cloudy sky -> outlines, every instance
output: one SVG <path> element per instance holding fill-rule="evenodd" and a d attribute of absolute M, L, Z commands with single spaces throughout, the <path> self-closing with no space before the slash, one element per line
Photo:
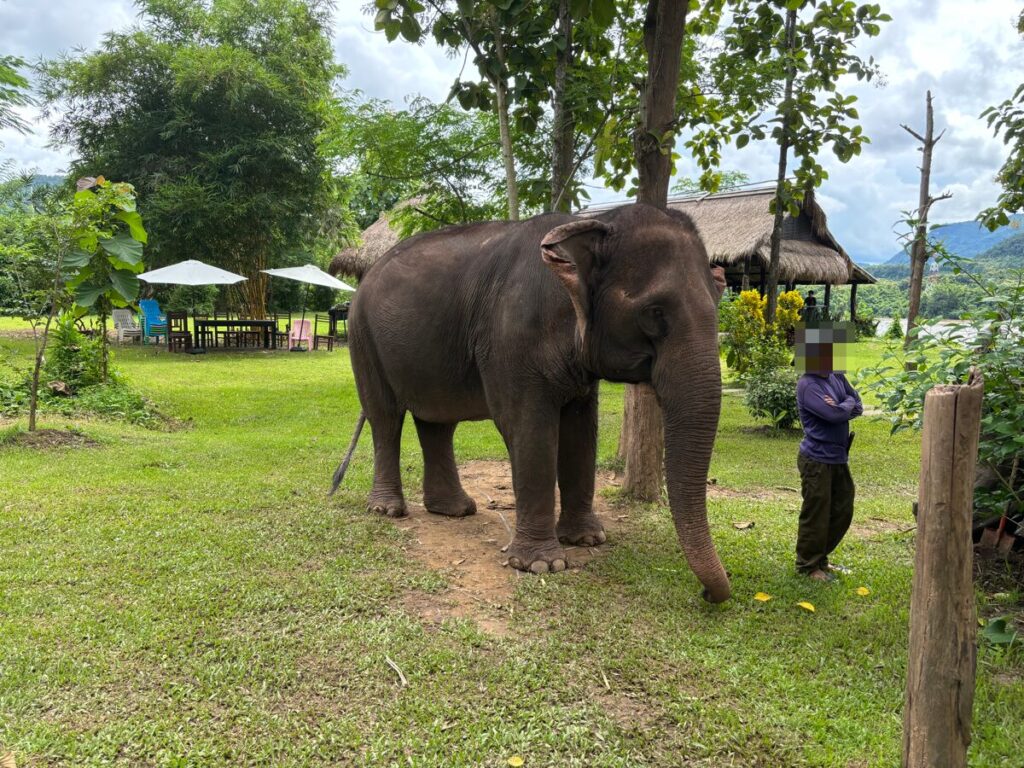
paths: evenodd
<path fill-rule="evenodd" d="M 897 250 L 893 226 L 902 211 L 917 207 L 919 157 L 914 140 L 899 127 L 902 122 L 923 130 L 925 90 L 931 89 L 935 97 L 936 125 L 947 132 L 937 148 L 933 171 L 933 194 L 948 189 L 954 197 L 935 206 L 933 221 L 968 220 L 996 198 L 993 176 L 1003 160 L 1004 148 L 977 117 L 985 107 L 1007 98 L 1024 79 L 1024 44 L 1013 27 L 1023 5 L 1021 0 L 879 0 L 894 19 L 877 38 L 861 46 L 862 56 L 873 55 L 884 70 L 884 86 L 855 84 L 848 89 L 859 96 L 861 120 L 872 144 L 846 166 L 826 157 L 830 178 L 818 194 L 836 236 L 857 260 L 883 260 Z M 382 35 L 372 31 L 372 20 L 361 12 L 367 0 L 338 0 L 333 37 L 337 57 L 350 71 L 344 86 L 400 103 L 412 93 L 442 100 L 461 65 L 430 45 L 388 44 Z M 0 51 L 33 60 L 76 49 L 96 47 L 105 31 L 127 26 L 136 20 L 132 0 L 0 0 Z M 48 147 L 46 124 L 36 121 L 34 135 L 24 136 L 0 130 L 1 154 L 41 173 L 60 173 L 70 157 L 64 149 Z M 776 155 L 770 144 L 751 145 L 742 151 L 727 154 L 722 165 L 747 172 L 753 181 L 771 179 Z M 613 193 L 593 188 L 594 201 L 616 199 Z M 693 168 L 683 161 L 679 173 L 691 176 Z"/>

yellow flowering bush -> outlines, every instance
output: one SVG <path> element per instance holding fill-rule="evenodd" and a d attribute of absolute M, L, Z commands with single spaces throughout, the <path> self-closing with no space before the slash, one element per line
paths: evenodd
<path fill-rule="evenodd" d="M 775 323 L 769 326 L 764 318 L 768 297 L 762 297 L 757 290 L 748 290 L 727 301 L 723 301 L 721 307 L 721 328 L 727 335 L 725 341 L 728 366 L 742 377 L 746 377 L 755 365 L 765 365 L 766 359 L 771 361 L 770 367 L 776 366 L 784 358 L 788 358 L 793 339 L 795 326 L 800 319 L 804 301 L 798 291 L 783 292 L 779 297 Z"/>

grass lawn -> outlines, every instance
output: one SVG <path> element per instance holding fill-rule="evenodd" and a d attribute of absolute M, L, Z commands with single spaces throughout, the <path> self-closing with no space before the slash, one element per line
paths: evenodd
<path fill-rule="evenodd" d="M 189 356 L 127 347 L 116 356 L 119 369 L 181 427 L 161 432 L 109 421 L 43 417 L 43 427 L 76 426 L 95 446 L 44 450 L 0 445 L 0 751 L 13 750 L 20 766 L 307 766 L 311 765 L 504 766 L 517 754 L 530 766 L 891 766 L 899 764 L 913 539 L 911 509 L 918 468 L 918 437 L 904 433 L 890 439 L 886 423 L 861 420 L 852 465 L 859 491 L 855 525 L 835 558 L 855 571 L 836 585 L 811 584 L 792 573 L 799 483 L 795 462 L 798 435 L 753 431 L 739 395 L 727 394 L 712 472 L 718 484 L 709 501 L 714 538 L 733 580 L 734 598 L 721 606 L 706 605 L 682 557 L 666 507 L 625 504 L 604 490 L 603 515 L 615 520 L 608 544 L 583 567 L 540 578 L 501 569 L 500 542 L 488 550 L 493 573 L 509 587 L 496 603 L 503 619 L 499 632 L 467 610 L 428 621 L 414 606 L 431 601 L 443 607 L 456 591 L 461 563 L 431 568 L 420 556 L 416 529 L 363 512 L 371 474 L 371 441 L 365 433 L 344 487 L 332 500 L 324 495 L 359 412 L 347 350 L 306 355 L 250 353 Z M 972 766 L 1024 765 L 1024 657 L 979 650 Z M 455 444 L 460 462 L 505 458 L 503 444 L 490 423 L 460 425 Z M 600 465 L 612 465 L 622 401 L 621 386 L 602 385 Z M 410 423 L 403 450 L 407 497 L 418 500 L 422 461 Z M 0 318 L 0 360 L 12 354 L 27 362 L 31 342 L 8 334 L 18 323 Z M 979 611 L 988 617 L 1020 609 L 1020 592 L 981 597 Z M 855 351 L 858 365 L 880 349 L 873 343 Z M 757 522 L 752 530 L 733 529 L 740 520 Z M 461 522 L 443 521 L 456 539 Z"/>

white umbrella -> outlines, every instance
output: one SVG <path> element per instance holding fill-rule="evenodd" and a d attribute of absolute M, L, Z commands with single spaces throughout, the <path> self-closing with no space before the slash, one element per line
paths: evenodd
<path fill-rule="evenodd" d="M 261 271 L 274 276 L 283 277 L 305 283 L 346 291 L 355 291 L 355 288 L 334 277 L 313 265 L 308 264 L 298 267 L 275 269 L 267 269 Z"/>
<path fill-rule="evenodd" d="M 267 274 L 294 280 L 311 285 L 326 287 L 338 290 L 355 291 L 356 289 L 313 265 L 309 264 L 298 267 L 260 270 Z M 303 326 L 309 290 L 308 286 L 303 301 L 302 318 L 300 322 L 300 333 Z M 294 347 L 292 351 L 300 351 L 300 347 Z"/>
<path fill-rule="evenodd" d="M 232 284 L 248 279 L 243 276 L 209 265 L 197 260 L 187 260 L 166 267 L 146 272 L 138 275 L 139 279 L 151 283 L 174 284 L 193 286 L 223 284 Z"/>
<path fill-rule="evenodd" d="M 232 284 L 249 279 L 243 276 L 218 268 L 197 260 L 188 260 L 147 272 L 138 275 L 139 279 L 152 283 L 185 285 L 190 286 Z M 206 351 L 194 346 L 190 351 L 194 353 Z M 195 311 L 192 307 L 193 327 L 195 327 Z"/>

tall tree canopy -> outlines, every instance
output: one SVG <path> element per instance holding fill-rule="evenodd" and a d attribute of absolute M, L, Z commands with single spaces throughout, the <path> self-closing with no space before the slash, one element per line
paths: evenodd
<path fill-rule="evenodd" d="M 492 112 L 497 119 L 503 159 L 508 217 L 516 220 L 522 211 L 568 210 L 586 197 L 579 180 L 595 150 L 594 137 L 608 117 L 615 90 L 617 59 L 610 30 L 616 15 L 614 0 L 377 0 L 376 26 L 392 41 L 399 37 L 416 43 L 429 32 L 438 44 L 459 55 L 465 51 L 475 65 L 478 79 L 462 70 L 449 94 L 465 109 Z M 537 163 L 534 137 L 539 137 L 544 145 L 542 165 Z M 532 144 L 523 155 L 522 139 L 530 136 Z"/>
<path fill-rule="evenodd" d="M 980 218 L 991 231 L 1010 223 L 1010 214 L 1024 211 L 1024 83 L 1020 84 L 1011 98 L 996 106 L 989 107 L 981 115 L 1009 147 L 1009 155 L 995 178 L 1003 188 L 996 204 L 982 212 Z M 1017 19 L 1017 29 L 1024 38 L 1024 10 Z"/>
<path fill-rule="evenodd" d="M 248 275 L 240 294 L 246 310 L 260 316 L 265 310 L 266 280 L 260 269 L 290 261 L 337 237 L 342 231 L 334 184 L 319 141 L 337 103 L 332 88 L 342 69 L 335 63 L 328 33 L 330 0 L 137 0 L 141 21 L 124 32 L 109 32 L 98 50 L 42 64 L 42 93 L 57 117 L 51 136 L 77 153 L 72 175 L 103 175 L 132 182 L 146 208 L 150 239 L 149 258 L 154 266 L 189 258 L 202 259 Z"/>

